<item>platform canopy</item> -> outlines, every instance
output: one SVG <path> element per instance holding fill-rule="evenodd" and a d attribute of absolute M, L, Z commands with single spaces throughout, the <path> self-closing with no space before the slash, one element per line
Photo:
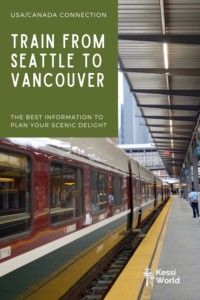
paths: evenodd
<path fill-rule="evenodd" d="M 118 31 L 119 49 L 119 59 L 120 69 L 124 74 L 128 82 L 143 116 L 168 172 L 171 177 L 179 177 L 197 124 L 200 107 L 200 0 L 118 0 L 119 4 L 119 27 Z"/>

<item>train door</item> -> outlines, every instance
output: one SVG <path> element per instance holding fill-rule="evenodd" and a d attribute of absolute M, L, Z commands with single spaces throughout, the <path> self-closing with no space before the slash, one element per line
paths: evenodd
<path fill-rule="evenodd" d="M 161 184 L 161 201 L 163 202 L 165 198 L 165 193 L 163 184 Z"/>
<path fill-rule="evenodd" d="M 130 161 L 128 162 L 129 174 L 128 190 L 128 192 L 129 190 L 128 195 L 130 206 L 130 214 L 128 216 L 127 225 L 127 229 L 132 229 L 133 218 L 134 204 L 134 197 L 133 193 L 134 189 L 134 181 L 132 175 L 132 170 L 131 163 Z"/>
<path fill-rule="evenodd" d="M 156 207 L 157 203 L 157 190 L 156 181 L 154 178 L 154 207 Z"/>

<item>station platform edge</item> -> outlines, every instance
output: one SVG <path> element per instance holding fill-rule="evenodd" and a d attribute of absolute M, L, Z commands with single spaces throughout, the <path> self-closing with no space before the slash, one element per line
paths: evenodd
<path fill-rule="evenodd" d="M 107 295 L 106 294 L 105 300 L 148 300 L 151 298 L 152 286 L 150 285 L 146 286 L 146 281 L 144 277 L 145 268 L 149 268 L 153 274 L 155 273 L 157 268 L 162 248 L 163 242 L 165 235 L 169 213 L 173 199 L 172 196 L 168 201 L 158 217 L 152 226 L 136 251 L 120 275 Z"/>

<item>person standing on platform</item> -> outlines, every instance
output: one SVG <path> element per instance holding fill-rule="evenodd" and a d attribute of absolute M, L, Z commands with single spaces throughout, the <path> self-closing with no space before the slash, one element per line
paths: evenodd
<path fill-rule="evenodd" d="M 192 190 L 190 194 L 189 193 L 189 198 L 190 204 L 192 208 L 193 212 L 193 218 L 196 218 L 197 215 L 199 218 L 199 214 L 198 199 L 198 194 L 193 187 Z"/>
<path fill-rule="evenodd" d="M 113 215 L 113 211 L 114 197 L 112 193 L 112 191 L 110 188 L 108 198 L 109 212 L 108 216 L 112 216 Z"/>

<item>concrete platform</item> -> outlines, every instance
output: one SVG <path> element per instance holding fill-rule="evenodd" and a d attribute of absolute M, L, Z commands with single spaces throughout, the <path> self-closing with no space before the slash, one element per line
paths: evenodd
<path fill-rule="evenodd" d="M 172 199 L 168 202 L 158 218 L 127 265 L 105 298 L 105 300 L 174 300 L 178 299 L 185 300 L 200 300 L 200 223 L 198 218 L 193 218 L 192 209 L 187 201 L 181 198 L 177 195 L 172 197 Z"/>
<path fill-rule="evenodd" d="M 157 270 L 167 271 L 171 271 L 171 273 L 175 270 L 175 275 L 158 276 L 160 277 L 164 277 L 166 282 L 161 284 L 154 279 L 152 291 L 151 300 L 174 300 L 178 299 L 185 300 L 200 300 L 200 223 L 198 218 L 192 218 L 192 209 L 187 201 L 178 196 L 174 196 L 171 206 L 167 227 L 160 258 L 157 268 Z"/>

